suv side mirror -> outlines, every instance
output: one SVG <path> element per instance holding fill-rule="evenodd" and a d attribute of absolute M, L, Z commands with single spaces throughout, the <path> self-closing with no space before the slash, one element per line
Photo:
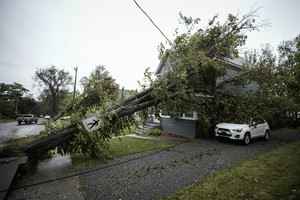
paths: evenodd
<path fill-rule="evenodd" d="M 258 124 L 254 121 L 253 120 L 250 124 L 250 126 L 256 127 L 257 125 Z"/>

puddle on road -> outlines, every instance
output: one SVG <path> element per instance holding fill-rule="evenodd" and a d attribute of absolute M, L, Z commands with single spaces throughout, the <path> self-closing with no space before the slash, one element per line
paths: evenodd
<path fill-rule="evenodd" d="M 9 194 L 11 198 L 8 199 L 73 199 L 84 200 L 87 193 L 85 177 L 77 176 L 72 176 L 72 178 L 66 178 L 65 180 L 63 177 L 74 174 L 79 165 L 73 164 L 77 162 L 73 160 L 70 154 L 65 155 L 61 155 L 56 153 L 50 158 L 35 162 L 31 162 L 30 164 L 25 167 L 21 169 L 21 173 L 19 173 L 15 183 L 14 187 L 23 189 L 15 190 Z M 51 181 L 58 178 L 63 178 L 58 181 Z"/>

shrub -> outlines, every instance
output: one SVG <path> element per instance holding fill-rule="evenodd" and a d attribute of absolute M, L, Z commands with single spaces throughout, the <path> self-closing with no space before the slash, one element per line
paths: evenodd
<path fill-rule="evenodd" d="M 162 132 L 159 128 L 153 128 L 155 129 L 150 129 L 148 133 L 148 135 L 153 136 L 159 136 L 163 133 Z"/>

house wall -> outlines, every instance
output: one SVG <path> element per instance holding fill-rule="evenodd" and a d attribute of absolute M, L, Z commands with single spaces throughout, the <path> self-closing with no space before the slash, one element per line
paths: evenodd
<path fill-rule="evenodd" d="M 162 130 L 165 133 L 169 133 L 181 136 L 188 138 L 194 138 L 196 137 L 197 129 L 196 122 L 198 121 L 185 119 L 173 118 L 167 118 L 161 117 L 160 122 Z"/>

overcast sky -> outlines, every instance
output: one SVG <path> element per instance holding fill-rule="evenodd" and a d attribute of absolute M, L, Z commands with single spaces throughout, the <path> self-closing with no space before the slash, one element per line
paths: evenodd
<path fill-rule="evenodd" d="M 24 84 L 29 89 L 34 90 L 32 77 L 36 68 L 45 67 L 53 64 L 74 74 L 74 65 L 79 67 L 79 78 L 87 75 L 99 64 L 105 65 L 120 85 L 132 90 L 138 87 L 137 81 L 142 79 L 145 68 L 149 66 L 153 72 L 159 64 L 157 46 L 165 40 L 137 8 L 132 0 L 41 0 L 0 0 L 0 82 L 18 82 Z M 259 12 L 260 18 L 271 23 L 271 27 L 267 27 L 259 32 L 251 33 L 246 45 L 247 49 L 260 48 L 262 44 L 269 43 L 275 47 L 283 40 L 290 40 L 300 33 L 299 21 L 300 17 L 300 0 L 222 0 L 138 0 L 142 7 L 147 11 L 166 34 L 172 39 L 174 31 L 178 24 L 178 15 L 179 11 L 188 16 L 199 17 L 205 24 L 213 15 L 218 14 L 223 17 L 229 13 L 247 13 L 251 8 L 262 7 Z"/>

